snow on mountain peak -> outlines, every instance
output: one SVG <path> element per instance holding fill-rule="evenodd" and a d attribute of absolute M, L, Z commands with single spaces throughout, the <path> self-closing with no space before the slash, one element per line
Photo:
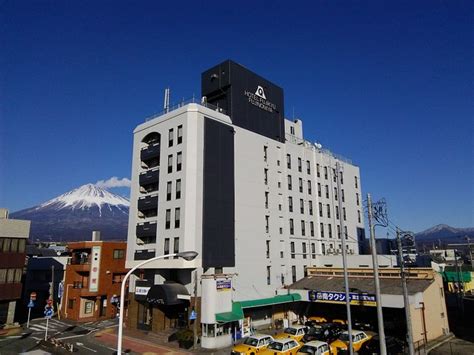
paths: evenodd
<path fill-rule="evenodd" d="M 125 198 L 110 192 L 91 183 L 84 185 L 65 193 L 57 197 L 45 202 L 37 207 L 37 209 L 48 207 L 54 207 L 58 209 L 66 208 L 79 209 L 87 209 L 97 205 L 101 209 L 102 205 L 107 205 L 119 207 L 122 206 L 129 207 L 129 201 Z"/>

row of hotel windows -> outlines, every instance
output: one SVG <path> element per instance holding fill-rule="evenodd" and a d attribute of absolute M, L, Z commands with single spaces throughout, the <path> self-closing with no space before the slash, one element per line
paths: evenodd
<path fill-rule="evenodd" d="M 165 229 L 170 229 L 171 227 L 171 209 L 166 209 L 165 225 Z M 180 228 L 180 208 L 175 208 L 175 215 L 174 224 L 174 228 Z"/>
<path fill-rule="evenodd" d="M 7 252 L 14 253 L 24 253 L 25 249 L 26 239 L 20 238 L 0 238 L 0 252 L 9 253 Z"/>
<path fill-rule="evenodd" d="M 171 253 L 170 248 L 170 244 L 171 238 L 165 238 L 164 241 L 164 255 L 169 254 Z M 179 253 L 179 237 L 175 237 L 174 239 L 173 237 L 173 253 Z M 174 258 L 178 258 L 176 255 Z"/>
<path fill-rule="evenodd" d="M 183 126 L 181 125 L 180 124 L 177 128 L 177 144 L 181 144 L 182 143 L 183 131 Z M 174 142 L 174 130 L 172 127 L 170 130 L 169 128 L 169 132 L 168 137 L 169 135 L 168 143 L 168 147 L 172 147 Z"/>
<path fill-rule="evenodd" d="M 306 222 L 303 220 L 301 220 L 301 234 L 302 236 L 306 236 Z M 294 220 L 290 218 L 289 223 L 290 235 L 294 235 L 295 230 L 294 229 Z M 325 232 L 324 223 L 320 223 L 320 228 L 321 238 L 325 238 Z M 309 221 L 310 229 L 310 236 L 314 236 L 314 225 L 313 221 Z M 332 225 L 328 223 L 328 237 L 332 239 Z M 341 227 L 340 225 L 336 225 L 337 229 L 337 235 L 340 240 L 341 237 Z M 347 226 L 344 226 L 344 233 L 346 240 L 348 237 Z"/>
<path fill-rule="evenodd" d="M 181 179 L 177 179 L 175 182 L 175 199 L 180 199 L 181 197 Z M 168 181 L 167 184 L 166 200 L 169 201 L 172 199 L 172 181 Z"/>
<path fill-rule="evenodd" d="M 176 158 L 176 171 L 178 172 L 182 170 L 182 152 L 178 152 Z M 168 155 L 168 164 L 167 171 L 168 173 L 172 173 L 173 171 L 173 154 L 169 154 L 171 155 Z"/>
<path fill-rule="evenodd" d="M 22 272 L 23 270 L 20 268 L 11 268 L 9 269 L 0 269 L 0 284 L 11 283 L 17 283 L 21 282 Z"/>

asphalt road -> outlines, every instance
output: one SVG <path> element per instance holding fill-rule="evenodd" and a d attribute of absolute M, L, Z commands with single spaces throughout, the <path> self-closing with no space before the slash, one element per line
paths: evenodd
<path fill-rule="evenodd" d="M 95 340 L 91 334 L 98 330 L 101 330 L 110 327 L 116 327 L 116 320 L 108 320 L 99 322 L 80 324 L 54 319 L 49 321 L 48 331 L 48 335 L 63 343 L 72 344 L 76 350 L 74 354 L 113 354 L 115 349 L 106 346 Z M 42 319 L 36 319 L 31 322 L 28 330 L 25 324 L 23 328 L 18 334 L 0 338 L 0 355 L 15 355 L 30 352 L 36 350 L 40 350 L 54 354 L 72 354 L 58 345 L 56 348 L 48 343 L 43 342 L 45 336 L 46 324 L 46 320 Z"/>

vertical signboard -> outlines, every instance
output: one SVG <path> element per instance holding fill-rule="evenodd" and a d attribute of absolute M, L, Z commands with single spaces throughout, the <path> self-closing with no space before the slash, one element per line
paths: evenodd
<path fill-rule="evenodd" d="M 101 250 L 101 246 L 93 246 L 92 249 L 92 255 L 91 266 L 89 284 L 89 291 L 92 292 L 98 292 L 99 280 L 100 262 Z"/>

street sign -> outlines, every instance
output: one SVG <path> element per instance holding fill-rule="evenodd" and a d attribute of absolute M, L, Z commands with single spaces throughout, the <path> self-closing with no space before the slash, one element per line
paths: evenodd
<path fill-rule="evenodd" d="M 44 314 L 46 319 L 51 319 L 53 315 L 53 309 L 51 308 L 47 308 L 49 309 L 45 309 Z"/>
<path fill-rule="evenodd" d="M 49 306 L 52 305 L 53 300 L 52 299 L 48 299 L 47 301 L 47 305 Z"/>
<path fill-rule="evenodd" d="M 64 290 L 64 283 L 61 281 L 58 285 L 58 298 L 62 298 Z"/>
<path fill-rule="evenodd" d="M 189 318 L 191 320 L 196 320 L 197 318 L 197 314 L 195 310 L 192 310 L 190 315 Z"/>
<path fill-rule="evenodd" d="M 31 300 L 35 301 L 37 296 L 36 292 L 31 292 L 30 295 L 30 300 Z"/>
<path fill-rule="evenodd" d="M 34 301 L 30 299 L 30 300 L 27 306 L 29 308 L 33 308 L 34 306 Z"/>

